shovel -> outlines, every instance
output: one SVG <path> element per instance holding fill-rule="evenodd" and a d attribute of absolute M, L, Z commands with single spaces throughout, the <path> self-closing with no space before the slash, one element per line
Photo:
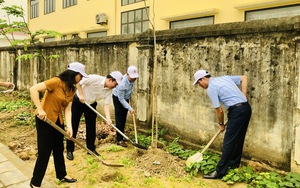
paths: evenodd
<path fill-rule="evenodd" d="M 111 123 L 110 125 L 115 129 L 116 129 L 117 132 L 122 135 L 125 139 L 129 140 L 132 145 L 138 148 L 142 149 L 147 150 L 148 148 L 136 143 L 131 140 L 114 125 Z M 107 119 L 96 110 L 86 102 L 84 103 L 93 111 L 103 119 L 107 122 Z"/>
<path fill-rule="evenodd" d="M 133 116 L 134 129 L 135 137 L 135 143 L 139 144 L 138 143 L 137 132 L 137 128 L 136 123 L 135 114 L 132 114 Z"/>
<path fill-rule="evenodd" d="M 186 162 L 186 165 L 189 166 L 193 163 L 200 162 L 203 160 L 203 156 L 202 156 L 203 154 L 209 147 L 221 132 L 220 128 L 218 131 L 209 142 L 201 152 L 202 153 L 198 152 L 195 154 L 189 157 Z"/>
<path fill-rule="evenodd" d="M 118 167 L 122 167 L 125 165 L 121 164 L 116 164 L 108 163 L 106 162 L 90 150 L 83 145 L 78 141 L 72 137 L 70 139 L 68 133 L 66 132 L 61 128 L 53 122 L 47 118 L 45 121 L 47 123 L 57 130 L 61 133 L 67 137 L 72 141 L 88 152 L 90 154 L 94 156 L 100 161 L 101 161 L 101 163 L 107 166 Z"/>

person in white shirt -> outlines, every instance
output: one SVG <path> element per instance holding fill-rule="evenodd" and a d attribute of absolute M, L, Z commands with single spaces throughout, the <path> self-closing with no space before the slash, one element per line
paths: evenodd
<path fill-rule="evenodd" d="M 112 123 L 109 110 L 109 106 L 111 101 L 112 91 L 118 84 L 120 84 L 123 77 L 119 71 L 114 71 L 105 77 L 93 74 L 87 76 L 89 77 L 81 80 L 79 84 L 81 85 L 82 91 L 79 87 L 74 97 L 72 105 L 72 120 L 73 136 L 75 139 L 78 129 L 81 116 L 84 114 L 86 126 L 86 144 L 88 149 L 98 156 L 95 145 L 96 131 L 96 118 L 97 114 L 91 110 L 88 106 L 83 103 L 86 102 L 95 109 L 97 105 L 97 101 L 103 99 L 104 101 L 104 110 L 107 121 L 107 125 Z M 73 156 L 74 148 L 74 142 L 67 140 L 67 159 L 72 160 L 74 159 L 74 154 Z"/>

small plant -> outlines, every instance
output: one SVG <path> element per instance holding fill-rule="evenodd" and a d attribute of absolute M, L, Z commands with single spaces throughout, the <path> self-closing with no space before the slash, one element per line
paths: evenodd
<path fill-rule="evenodd" d="M 16 110 L 22 107 L 30 106 L 30 102 L 26 100 L 20 99 L 22 100 L 12 101 L 1 101 L 0 104 L 0 112 L 11 112 Z"/>
<path fill-rule="evenodd" d="M 115 152 L 122 151 L 125 149 L 123 147 L 115 145 L 111 145 L 110 147 L 105 150 L 109 152 Z"/>
<path fill-rule="evenodd" d="M 167 151 L 173 155 L 178 156 L 183 159 L 185 160 L 186 159 L 190 156 L 196 153 L 195 151 L 189 150 L 184 150 L 184 148 L 179 144 L 178 143 L 179 138 L 178 137 L 172 141 L 167 147 Z"/>
<path fill-rule="evenodd" d="M 31 116 L 29 112 L 21 112 L 23 113 L 19 113 L 15 118 L 14 116 L 14 123 L 17 125 L 30 125 L 31 123 Z"/>
<path fill-rule="evenodd" d="M 138 141 L 139 145 L 143 146 L 148 148 L 151 144 L 151 136 L 147 136 L 142 134 L 139 134 L 138 137 Z"/>
<path fill-rule="evenodd" d="M 122 165 L 123 163 L 125 167 L 132 166 L 134 166 L 134 162 L 130 160 L 130 159 L 126 157 L 127 158 L 123 158 L 122 161 Z"/>

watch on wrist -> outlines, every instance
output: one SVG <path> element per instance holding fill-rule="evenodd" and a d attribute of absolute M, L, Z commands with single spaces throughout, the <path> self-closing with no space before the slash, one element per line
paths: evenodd
<path fill-rule="evenodd" d="M 219 122 L 219 125 L 224 125 L 224 123 Z"/>

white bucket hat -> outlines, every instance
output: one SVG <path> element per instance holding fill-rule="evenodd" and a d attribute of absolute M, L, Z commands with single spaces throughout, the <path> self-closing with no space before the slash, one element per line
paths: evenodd
<path fill-rule="evenodd" d="M 114 71 L 109 74 L 115 79 L 119 86 L 120 85 L 122 84 L 121 80 L 122 82 L 123 74 L 122 76 L 121 72 L 117 71 Z"/>
<path fill-rule="evenodd" d="M 208 75 L 211 75 L 205 70 L 199 70 L 194 74 L 194 78 L 195 80 L 193 84 L 194 86 L 198 81 L 198 80 Z"/>
<path fill-rule="evenodd" d="M 129 66 L 127 72 L 131 78 L 138 78 L 139 76 L 138 72 L 137 67 L 133 66 Z"/>
<path fill-rule="evenodd" d="M 78 72 L 84 77 L 88 77 L 88 76 L 85 72 L 85 66 L 82 64 L 78 62 L 73 62 L 68 65 L 68 70 L 72 70 L 73 71 Z"/>

